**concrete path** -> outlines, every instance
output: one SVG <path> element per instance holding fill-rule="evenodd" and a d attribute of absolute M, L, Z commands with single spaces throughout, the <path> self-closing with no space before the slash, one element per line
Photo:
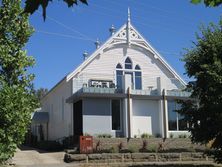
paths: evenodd
<path fill-rule="evenodd" d="M 70 165 L 65 163 L 63 161 L 64 156 L 64 152 L 44 152 L 44 151 L 28 147 L 24 147 L 24 146 L 20 149 L 18 148 L 12 160 L 12 164 L 15 164 L 16 166 L 17 167 L 52 167 L 50 166 L 57 167 L 65 167 Z"/>

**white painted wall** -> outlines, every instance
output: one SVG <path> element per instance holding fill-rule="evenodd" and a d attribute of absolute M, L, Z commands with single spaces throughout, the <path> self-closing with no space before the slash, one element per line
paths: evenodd
<path fill-rule="evenodd" d="M 159 105 L 157 100 L 134 100 L 132 101 L 133 119 L 133 123 L 132 121 L 133 127 L 133 136 L 135 135 L 139 136 L 143 133 L 147 133 L 149 134 L 156 135 L 157 133 L 160 134 L 160 125 L 158 105 Z"/>
<path fill-rule="evenodd" d="M 71 96 L 72 90 L 71 91 L 72 85 L 71 80 L 67 83 L 64 79 L 60 84 L 51 91 L 42 101 L 42 111 L 49 112 L 49 122 L 48 126 L 49 140 L 53 140 L 66 136 L 72 135 L 73 132 L 72 127 L 72 117 L 73 119 L 72 112 L 72 105 L 65 102 L 66 99 Z"/>
<path fill-rule="evenodd" d="M 112 126 L 111 107 L 111 100 L 109 99 L 90 99 L 88 98 L 83 100 L 83 133 L 88 133 L 91 135 L 103 134 L 105 133 L 107 134 L 111 134 L 114 138 L 116 135 L 116 131 L 112 130 Z"/>
<path fill-rule="evenodd" d="M 127 45 L 121 44 L 107 50 L 103 53 L 97 55 L 95 59 L 88 64 L 87 66 L 82 69 L 80 73 L 73 78 L 73 90 L 74 92 L 81 88 L 83 83 L 88 83 L 88 79 L 98 79 L 113 80 L 115 83 L 116 77 L 115 78 L 116 65 L 120 62 L 124 68 L 124 64 L 126 57 L 130 57 L 133 63 L 133 70 L 137 64 L 141 66 L 142 72 L 142 86 L 145 91 L 149 86 L 153 86 L 153 90 L 157 88 L 157 77 L 161 77 L 162 79 L 163 88 L 170 89 L 174 89 L 178 88 L 178 83 L 173 82 L 168 78 L 173 78 L 173 75 L 156 59 L 154 57 L 151 53 L 137 46 L 132 46 L 128 49 Z"/>

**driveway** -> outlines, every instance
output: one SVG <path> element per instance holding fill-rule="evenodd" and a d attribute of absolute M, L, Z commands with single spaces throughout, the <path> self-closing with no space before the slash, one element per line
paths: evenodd
<path fill-rule="evenodd" d="M 18 148 L 12 160 L 12 164 L 15 164 L 16 166 L 17 167 L 66 167 L 70 165 L 65 163 L 63 161 L 64 156 L 64 152 L 47 152 L 33 148 L 24 146 L 20 147 L 22 148 Z"/>

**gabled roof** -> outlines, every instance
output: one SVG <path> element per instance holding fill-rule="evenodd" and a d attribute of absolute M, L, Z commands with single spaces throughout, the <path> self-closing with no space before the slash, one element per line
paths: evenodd
<path fill-rule="evenodd" d="M 164 59 L 157 50 L 154 49 L 149 42 L 146 41 L 143 37 L 135 28 L 130 22 L 130 20 L 128 16 L 128 20 L 126 24 L 125 24 L 113 35 L 99 48 L 93 53 L 79 66 L 72 72 L 66 76 L 66 81 L 68 81 L 72 78 L 77 74 L 86 66 L 92 61 L 94 60 L 94 58 L 104 52 L 104 50 L 111 47 L 115 45 L 122 44 L 127 44 L 130 48 L 132 44 L 133 45 L 140 47 L 152 53 L 155 59 L 158 59 L 173 75 L 176 79 L 177 78 L 185 87 L 186 83 L 179 75 Z"/>

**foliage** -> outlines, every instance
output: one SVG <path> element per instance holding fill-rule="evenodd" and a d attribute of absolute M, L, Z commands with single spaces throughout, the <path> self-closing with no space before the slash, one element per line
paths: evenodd
<path fill-rule="evenodd" d="M 110 134 L 98 134 L 97 137 L 100 138 L 111 138 L 113 136 Z"/>
<path fill-rule="evenodd" d="M 29 124 L 30 123 L 31 113 L 36 106 L 35 99 L 33 92 L 33 88 L 32 81 L 34 77 L 33 75 L 28 73 L 27 71 L 29 67 L 33 66 L 34 62 L 33 57 L 28 57 L 26 51 L 22 50 L 31 35 L 33 31 L 29 24 L 27 14 L 22 14 L 23 10 L 20 6 L 21 0 L 2 0 L 0 3 L 0 163 L 1 163 L 12 157 L 16 149 L 16 146 L 22 143 Z"/>
<path fill-rule="evenodd" d="M 219 6 L 222 4 L 222 0 L 191 0 L 192 3 L 197 4 L 202 3 L 203 2 L 206 6 L 210 7 L 214 7 Z"/>
<path fill-rule="evenodd" d="M 185 134 L 180 134 L 179 133 L 178 138 L 187 138 L 187 135 Z"/>
<path fill-rule="evenodd" d="M 147 133 L 143 133 L 142 135 L 141 133 L 141 138 L 152 138 L 153 136 Z"/>
<path fill-rule="evenodd" d="M 27 0 L 25 2 L 26 6 L 25 4 L 25 10 L 23 10 L 27 13 L 33 14 L 39 7 L 40 5 L 42 8 L 43 12 L 42 14 L 45 21 L 46 15 L 46 9 L 49 3 L 49 1 L 53 2 L 52 1 L 54 0 Z M 85 4 L 87 4 L 87 0 L 63 0 L 68 6 L 69 7 L 73 6 L 74 4 L 77 5 L 79 1 Z"/>
<path fill-rule="evenodd" d="M 184 57 L 185 65 L 186 72 L 189 77 L 194 78 L 195 81 L 188 83 L 188 90 L 192 90 L 191 98 L 199 99 L 197 100 L 189 100 L 182 103 L 182 108 L 179 112 L 185 116 L 185 120 L 190 123 L 189 131 L 191 132 L 191 140 L 194 142 L 198 142 L 202 144 L 206 144 L 213 140 L 211 148 L 215 150 L 215 160 L 222 162 L 222 144 L 222 114 L 221 110 L 222 106 L 222 33 L 221 28 L 222 24 L 221 21 L 219 25 L 211 24 L 207 27 L 202 26 L 200 29 L 201 33 L 196 35 L 197 41 L 191 49 L 188 49 Z"/>
<path fill-rule="evenodd" d="M 174 134 L 172 133 L 170 133 L 170 138 L 174 138 Z"/>
<path fill-rule="evenodd" d="M 128 152 L 133 153 L 139 152 L 139 150 L 138 146 L 132 145 L 131 144 L 128 148 Z"/>
<path fill-rule="evenodd" d="M 36 97 L 38 103 L 40 104 L 42 98 L 48 93 L 48 89 L 44 88 L 40 88 L 36 90 L 34 90 L 34 93 Z"/>

